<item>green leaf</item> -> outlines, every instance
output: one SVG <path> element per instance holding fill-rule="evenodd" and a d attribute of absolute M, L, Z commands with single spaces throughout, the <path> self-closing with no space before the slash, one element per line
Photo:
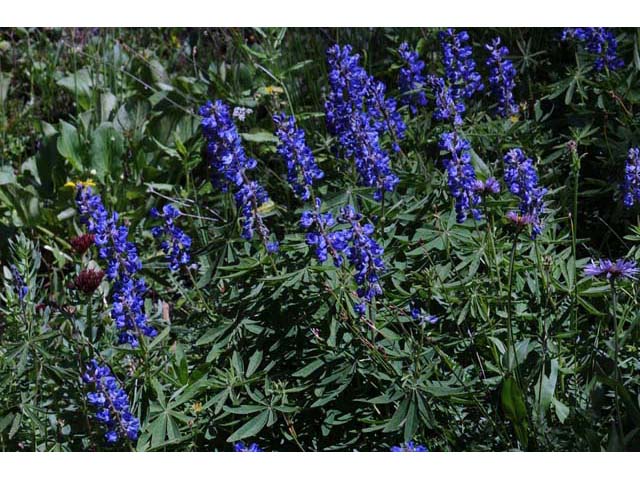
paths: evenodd
<path fill-rule="evenodd" d="M 511 377 L 504 380 L 501 396 L 501 404 L 506 416 L 512 421 L 518 439 L 522 445 L 526 447 L 528 443 L 527 414 L 523 394 L 516 382 Z"/>
<path fill-rule="evenodd" d="M 62 120 L 60 123 L 61 130 L 57 142 L 58 151 L 70 164 L 75 171 L 81 172 L 84 170 L 81 151 L 80 138 L 76 128 L 72 125 Z"/>
<path fill-rule="evenodd" d="M 265 409 L 264 411 L 250 420 L 244 424 L 231 435 L 227 439 L 228 442 L 233 442 L 249 437 L 253 436 L 257 434 L 263 429 L 267 422 L 269 417 L 269 410 Z"/>
<path fill-rule="evenodd" d="M 302 368 L 293 373 L 292 376 L 305 378 L 312 374 L 316 370 L 322 366 L 325 362 L 321 359 L 317 359 Z"/>
<path fill-rule="evenodd" d="M 246 371 L 246 378 L 250 377 L 256 370 L 259 366 L 262 360 L 263 356 L 263 352 L 261 350 L 257 350 L 250 358 Z"/>
<path fill-rule="evenodd" d="M 246 133 L 242 133 L 241 136 L 245 141 L 256 143 L 277 143 L 278 141 L 277 137 L 271 133 L 267 131 L 257 131 L 259 132 Z"/>
<path fill-rule="evenodd" d="M 121 132 L 114 127 L 112 123 L 108 122 L 104 122 L 92 133 L 91 140 L 91 165 L 100 179 L 104 179 L 109 173 L 112 178 L 117 178 L 122 168 L 122 157 L 124 150 L 124 138 Z"/>
<path fill-rule="evenodd" d="M 556 415 L 561 423 L 564 423 L 570 412 L 569 407 L 565 405 L 559 400 L 555 398 L 552 398 L 552 401 Z"/>

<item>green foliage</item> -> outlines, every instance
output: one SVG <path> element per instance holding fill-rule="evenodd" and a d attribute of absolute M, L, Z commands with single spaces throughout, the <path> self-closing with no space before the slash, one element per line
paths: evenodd
<path fill-rule="evenodd" d="M 352 166 L 335 155 L 334 142 L 324 127 L 323 100 L 327 85 L 324 52 L 333 42 L 350 43 L 363 55 L 363 64 L 395 94 L 399 60 L 394 52 L 402 40 L 417 45 L 430 73 L 442 73 L 436 30 L 398 29 L 100 29 L 0 30 L 0 41 L 11 45 L 0 51 L 0 245 L 3 285 L 0 295 L 0 447 L 4 450 L 229 450 L 236 440 L 256 441 L 266 450 L 383 450 L 412 438 L 433 450 L 636 450 L 640 448 L 639 309 L 637 283 L 619 283 L 614 306 L 609 285 L 581 276 L 588 257 L 640 258 L 640 226 L 634 212 L 623 209 L 619 191 L 627 148 L 639 144 L 640 73 L 639 30 L 618 29 L 619 51 L 628 66 L 617 72 L 594 72 L 589 54 L 559 41 L 557 29 L 470 29 L 477 64 L 484 75 L 483 44 L 499 33 L 518 68 L 516 97 L 523 113 L 516 119 L 495 119 L 490 115 L 492 99 L 484 95 L 470 102 L 463 131 L 473 146 L 473 163 L 479 178 L 502 177 L 502 157 L 508 148 L 521 147 L 536 161 L 541 183 L 551 192 L 544 233 L 535 241 L 514 232 L 503 216 L 516 204 L 507 192 L 485 201 L 483 220 L 457 224 L 436 141 L 443 128 L 431 119 L 432 104 L 415 117 L 403 110 L 408 133 L 392 163 L 401 183 L 383 207 L 372 200 L 371 190 L 357 186 Z M 384 297 L 365 321 L 354 315 L 354 286 L 350 272 L 316 262 L 298 222 L 303 208 L 286 184 L 286 167 L 277 155 L 271 115 L 282 110 L 295 114 L 326 177 L 319 188 L 328 209 L 352 204 L 376 223 L 376 238 L 385 249 Z M 82 232 L 68 182 L 94 181 L 107 207 L 120 213 L 139 249 L 149 287 L 145 309 L 160 334 L 136 351 L 117 345 L 109 313 L 107 281 L 90 296 L 73 286 L 81 269 L 103 266 L 95 251 L 77 254 L 69 239 Z M 233 197 L 210 186 L 196 108 L 211 97 L 254 111 L 239 127 L 246 150 L 258 161 L 257 175 L 274 202 L 262 213 L 281 243 L 281 253 L 270 257 L 259 244 L 242 241 Z M 85 363 L 95 355 L 107 362 L 123 385 L 142 424 L 138 441 L 109 448 L 86 400 L 87 388 L 80 379 Z M 149 209 L 171 202 L 188 215 L 177 220 L 192 238 L 195 269 L 172 273 L 150 231 Z M 439 323 L 421 325 L 408 314 L 411 301 L 440 318 Z M 15 265 L 29 289 L 25 301 L 20 301 L 9 265 Z M 622 437 L 617 431 L 615 396 L 620 397 Z M 620 341 L 618 363 L 614 363 L 614 336 Z"/>

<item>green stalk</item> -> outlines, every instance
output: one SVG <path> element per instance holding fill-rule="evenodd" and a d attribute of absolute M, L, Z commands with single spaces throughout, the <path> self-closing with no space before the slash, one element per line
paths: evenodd
<path fill-rule="evenodd" d="M 618 434 L 621 442 L 624 444 L 624 437 L 622 420 L 619 399 L 619 391 L 618 386 L 622 383 L 619 367 L 618 357 L 619 355 L 618 327 L 617 312 L 617 292 L 615 286 L 615 278 L 612 278 L 610 282 L 612 298 L 612 313 L 614 329 L 614 350 L 615 378 L 616 382 L 615 389 L 615 405 L 617 424 Z"/>
<path fill-rule="evenodd" d="M 514 376 L 521 390 L 523 390 L 520 378 L 513 332 L 512 323 L 512 299 L 513 277 L 513 273 L 515 261 L 515 256 L 517 245 L 517 239 L 520 229 L 519 229 L 514 233 L 510 258 L 508 281 L 507 318 L 508 344 L 508 349 L 511 349 L 513 355 L 514 367 Z"/>

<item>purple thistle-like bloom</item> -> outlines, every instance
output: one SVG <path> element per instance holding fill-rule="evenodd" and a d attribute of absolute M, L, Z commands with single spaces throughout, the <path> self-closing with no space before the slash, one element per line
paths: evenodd
<path fill-rule="evenodd" d="M 352 206 L 348 205 L 342 208 L 338 221 L 351 226 L 348 230 L 344 230 L 345 240 L 350 243 L 345 250 L 346 257 L 355 269 L 354 278 L 358 287 L 356 292 L 361 301 L 354 308 L 363 317 L 366 312 L 366 304 L 373 302 L 376 296 L 381 296 L 383 292 L 379 280 L 379 273 L 384 270 L 383 253 L 383 248 L 371 237 L 374 232 L 374 226 L 370 223 L 361 224 L 363 216 L 356 212 Z"/>
<path fill-rule="evenodd" d="M 636 147 L 629 149 L 625 167 L 625 177 L 623 187 L 623 197 L 624 205 L 629 208 L 633 206 L 635 203 L 640 202 L 640 148 Z"/>
<path fill-rule="evenodd" d="M 166 204 L 162 209 L 162 214 L 155 208 L 151 209 L 150 213 L 153 218 L 159 218 L 164 221 L 162 226 L 154 226 L 151 230 L 153 236 L 161 241 L 160 245 L 169 262 L 169 269 L 172 271 L 177 271 L 181 265 L 188 265 L 191 259 L 190 251 L 192 240 L 182 229 L 175 225 L 175 219 L 179 217 L 181 213 L 177 208 L 170 204 Z"/>
<path fill-rule="evenodd" d="M 488 177 L 484 182 L 481 180 L 476 180 L 474 188 L 476 192 L 480 193 L 482 195 L 487 195 L 491 194 L 496 195 L 500 192 L 501 188 L 499 182 L 493 177 Z"/>
<path fill-rule="evenodd" d="M 584 267 L 584 275 L 594 277 L 603 277 L 609 280 L 615 280 L 619 278 L 627 278 L 635 280 L 640 270 L 637 266 L 636 262 L 632 260 L 619 259 L 614 262 L 608 259 L 600 259 L 597 264 L 591 259 L 591 263 Z"/>
<path fill-rule="evenodd" d="M 519 225 L 532 225 L 532 238 L 537 237 L 541 233 L 543 226 L 540 216 L 544 209 L 544 196 L 547 192 L 547 188 L 543 188 L 538 185 L 538 176 L 532 159 L 526 157 L 524 153 L 521 149 L 516 148 L 508 151 L 504 158 L 504 180 L 508 187 L 510 192 L 520 198 L 519 215 L 510 215 L 509 220 Z"/>
<path fill-rule="evenodd" d="M 88 403 L 97 409 L 95 418 L 106 426 L 105 440 L 109 443 L 114 443 L 121 438 L 127 438 L 131 440 L 136 440 L 138 436 L 140 425 L 139 419 L 131 413 L 127 394 L 119 385 L 117 379 L 113 376 L 109 367 L 100 365 L 97 360 L 92 359 L 82 378 L 85 383 L 94 385 L 95 391 L 87 394 Z"/>
<path fill-rule="evenodd" d="M 454 126 L 458 126 L 463 123 L 462 114 L 465 112 L 466 108 L 462 100 L 454 96 L 451 87 L 447 85 L 443 78 L 434 76 L 430 76 L 428 80 L 433 92 L 435 100 L 435 106 L 433 118 L 438 121 L 445 121 L 449 122 Z"/>
<path fill-rule="evenodd" d="M 336 267 L 340 267 L 344 260 L 341 254 L 347 247 L 347 240 L 345 232 L 342 230 L 333 232 L 329 231 L 337 224 L 331 212 L 321 213 L 321 198 L 316 198 L 314 211 L 304 211 L 301 218 L 300 223 L 302 227 L 308 230 L 306 237 L 306 243 L 311 246 L 315 247 L 315 251 L 316 257 L 320 263 L 324 263 L 330 254 Z"/>
<path fill-rule="evenodd" d="M 324 176 L 324 172 L 320 169 L 316 163 L 312 152 L 305 142 L 305 134 L 304 130 L 296 128 L 295 120 L 293 116 L 288 117 L 283 113 L 274 115 L 273 120 L 277 127 L 276 134 L 281 142 L 277 148 L 278 152 L 287 164 L 288 174 L 287 178 L 296 196 L 305 201 L 309 199 L 311 195 L 311 189 L 315 180 L 321 180 Z"/>
<path fill-rule="evenodd" d="M 325 115 L 328 129 L 331 134 L 336 136 L 346 158 L 355 160 L 360 185 L 377 188 L 373 197 L 380 202 L 385 191 L 393 191 L 398 182 L 398 177 L 391 171 L 389 154 L 381 147 L 382 136 L 388 134 L 392 136 L 394 151 L 399 149 L 395 142 L 403 138 L 406 128 L 398 111 L 395 99 L 385 97 L 386 89 L 384 84 L 369 76 L 359 63 L 359 55 L 352 53 L 352 47 L 348 45 L 342 47 L 335 45 L 327 51 L 330 90 L 325 103 Z"/>
<path fill-rule="evenodd" d="M 596 55 L 594 65 L 596 70 L 600 71 L 606 68 L 610 70 L 616 70 L 624 67 L 624 61 L 617 57 L 617 41 L 615 36 L 611 30 L 601 27 L 589 27 L 585 28 L 565 28 L 562 33 L 561 38 L 564 41 L 570 38 L 576 39 L 584 44 L 585 49 L 590 53 Z"/>
<path fill-rule="evenodd" d="M 148 289 L 143 278 L 137 278 L 137 274 L 141 270 L 142 266 L 135 244 L 127 240 L 129 231 L 127 225 L 118 225 L 118 215 L 115 211 L 109 214 L 105 208 L 99 195 L 93 193 L 91 187 L 84 187 L 80 185 L 77 187 L 76 202 L 81 218 L 81 222 L 85 224 L 89 232 L 94 235 L 94 241 L 98 248 L 100 258 L 107 261 L 106 276 L 113 284 L 110 315 L 119 331 L 119 340 L 121 344 L 127 343 L 136 348 L 139 344 L 139 334 L 151 337 L 157 336 L 157 331 L 147 324 L 147 319 L 144 309 L 144 295 Z"/>
<path fill-rule="evenodd" d="M 502 117 L 506 117 L 517 114 L 519 110 L 513 96 L 513 90 L 515 87 L 515 78 L 517 73 L 512 61 L 504 57 L 509 56 L 509 51 L 507 47 L 502 45 L 500 37 L 496 37 L 490 44 L 484 45 L 490 55 L 486 62 L 490 70 L 489 81 L 490 86 L 498 102 L 497 113 Z"/>
<path fill-rule="evenodd" d="M 425 62 L 419 59 L 418 52 L 410 50 L 407 42 L 403 42 L 399 47 L 398 52 L 404 63 L 399 72 L 398 83 L 399 89 L 401 93 L 400 102 L 404 105 L 408 105 L 411 113 L 415 115 L 419 107 L 423 107 L 427 105 L 426 93 L 423 91 L 426 84 L 426 79 L 423 73 L 425 66 Z"/>
<path fill-rule="evenodd" d="M 22 276 L 15 265 L 11 264 L 9 266 L 15 290 L 18 295 L 19 302 L 23 302 L 29 290 Z"/>
<path fill-rule="evenodd" d="M 471 164 L 470 145 L 468 141 L 460 137 L 457 132 L 449 133 L 448 132 L 441 135 L 439 145 L 441 149 L 447 151 L 448 155 L 444 160 L 444 164 L 447 171 L 449 189 L 455 201 L 456 218 L 459 223 L 463 223 L 467 218 L 470 212 L 474 218 L 480 219 L 481 217 L 478 207 L 481 202 L 481 198 L 476 189 L 476 177 L 473 165 Z"/>
<path fill-rule="evenodd" d="M 242 441 L 241 441 L 234 443 L 234 451 L 237 452 L 263 452 L 263 450 L 259 447 L 257 443 L 251 443 L 250 445 L 246 444 Z"/>
<path fill-rule="evenodd" d="M 202 117 L 201 124 L 204 136 L 207 142 L 207 154 L 211 169 L 211 180 L 214 186 L 225 192 L 233 191 L 236 204 L 242 215 L 242 237 L 248 240 L 252 239 L 256 228 L 270 254 L 278 250 L 277 242 L 268 242 L 269 232 L 260 215 L 258 209 L 269 200 L 269 196 L 262 186 L 248 178 L 248 172 L 257 166 L 256 160 L 248 157 L 244 150 L 236 127 L 232 119 L 229 107 L 220 100 L 213 102 L 208 102 L 200 108 L 199 112 Z"/>
<path fill-rule="evenodd" d="M 454 98 L 461 96 L 465 98 L 471 98 L 474 93 L 482 91 L 484 88 L 480 74 L 476 70 L 476 64 L 472 56 L 472 48 L 469 44 L 469 36 L 467 32 L 463 31 L 456 33 L 454 29 L 450 28 L 439 33 L 443 56 L 443 63 L 445 71 L 445 75 L 452 92 Z"/>
<path fill-rule="evenodd" d="M 417 444 L 412 441 L 409 441 L 398 446 L 394 446 L 389 450 L 392 452 L 428 452 L 428 450 L 425 446 Z"/>

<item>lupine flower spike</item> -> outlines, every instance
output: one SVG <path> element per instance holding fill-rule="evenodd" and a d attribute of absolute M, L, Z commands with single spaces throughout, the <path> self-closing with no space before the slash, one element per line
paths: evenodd
<path fill-rule="evenodd" d="M 501 44 L 501 40 L 498 36 L 490 44 L 484 45 L 490 55 L 486 62 L 490 72 L 489 79 L 489 84 L 494 95 L 498 101 L 497 112 L 500 117 L 507 117 L 518 114 L 519 109 L 514 99 L 513 92 L 515 85 L 516 70 L 511 61 L 506 58 L 509 54 L 508 48 Z"/>
<path fill-rule="evenodd" d="M 82 377 L 85 383 L 92 384 L 95 390 L 87 394 L 88 403 L 97 409 L 95 417 L 98 421 L 104 424 L 106 428 L 105 438 L 108 443 L 114 443 L 123 437 L 133 441 L 137 439 L 140 426 L 139 419 L 131 413 L 127 394 L 119 385 L 108 366 L 101 365 L 94 358 L 87 367 L 86 371 Z"/>
<path fill-rule="evenodd" d="M 614 70 L 621 69 L 624 65 L 624 61 L 617 56 L 617 41 L 615 36 L 610 29 L 599 27 L 588 27 L 586 28 L 565 28 L 562 33 L 561 40 L 575 39 L 582 43 L 587 51 L 592 54 L 597 55 L 593 65 L 598 72 L 604 69 Z"/>
<path fill-rule="evenodd" d="M 504 172 L 504 179 L 508 187 L 510 192 L 520 198 L 519 212 L 509 212 L 506 217 L 512 222 L 521 227 L 528 225 L 532 225 L 532 238 L 536 238 L 541 232 L 543 227 L 543 223 L 540 217 L 545 208 L 544 199 L 547 189 L 539 186 L 537 173 L 532 159 L 526 157 L 521 149 L 516 148 L 508 151 L 504 158 L 505 171 Z"/>
<path fill-rule="evenodd" d="M 476 189 L 477 185 L 476 181 L 475 170 L 471 163 L 470 146 L 469 142 L 459 136 L 457 132 L 451 133 L 443 133 L 440 138 L 440 148 L 449 154 L 444 161 L 447 172 L 449 189 L 455 201 L 456 218 L 459 223 L 463 223 L 466 220 L 469 213 L 476 219 L 480 219 L 481 215 L 478 209 L 481 202 L 481 198 Z"/>
<path fill-rule="evenodd" d="M 273 120 L 277 127 L 276 132 L 280 142 L 277 148 L 279 154 L 286 161 L 288 173 L 287 178 L 296 196 L 303 201 L 309 200 L 314 181 L 324 178 L 324 173 L 317 165 L 311 149 L 306 144 L 304 130 L 297 128 L 293 116 L 287 117 L 284 113 L 274 115 Z"/>
<path fill-rule="evenodd" d="M 398 84 L 401 93 L 400 102 L 404 105 L 408 105 L 410 110 L 414 116 L 417 112 L 419 107 L 423 107 L 427 105 L 426 93 L 423 91 L 426 84 L 426 79 L 423 73 L 425 66 L 424 61 L 420 60 L 417 51 L 411 51 L 406 41 L 400 45 L 398 52 L 403 61 L 403 65 L 399 71 Z"/>
<path fill-rule="evenodd" d="M 456 32 L 450 28 L 439 33 L 443 56 L 443 62 L 446 79 L 451 88 L 453 97 L 457 98 L 461 96 L 468 99 L 472 97 L 474 93 L 482 91 L 484 88 L 480 74 L 476 71 L 476 64 L 472 57 L 473 53 L 471 45 L 469 43 L 469 34 L 465 31 Z"/>
<path fill-rule="evenodd" d="M 199 112 L 202 117 L 201 124 L 204 136 L 207 142 L 207 153 L 210 165 L 212 184 L 224 192 L 230 191 L 234 193 L 235 202 L 242 215 L 242 237 L 248 240 L 252 239 L 256 228 L 268 251 L 272 253 L 278 250 L 277 242 L 269 241 L 270 233 L 263 221 L 259 209 L 270 200 L 266 190 L 257 182 L 249 179 L 249 172 L 257 166 L 256 160 L 247 156 L 242 146 L 239 134 L 233 121 L 229 107 L 220 100 L 213 102 L 208 102 L 200 108 Z"/>
<path fill-rule="evenodd" d="M 623 197 L 624 205 L 628 208 L 633 207 L 635 203 L 640 202 L 640 148 L 636 147 L 629 149 L 625 167 L 625 177 L 623 187 Z"/>
<path fill-rule="evenodd" d="M 152 208 L 150 213 L 153 218 L 158 218 L 163 220 L 162 226 L 154 226 L 151 230 L 153 236 L 161 241 L 160 245 L 169 263 L 169 270 L 176 271 L 183 265 L 188 265 L 191 259 L 190 255 L 190 251 L 192 240 L 185 232 L 176 225 L 175 220 L 182 214 L 179 210 L 171 204 L 163 205 L 161 214 L 157 209 Z"/>
<path fill-rule="evenodd" d="M 138 274 L 142 267 L 136 246 L 128 240 L 128 226 L 118 223 L 119 218 L 116 212 L 109 214 L 105 208 L 99 195 L 93 193 L 91 187 L 84 187 L 79 185 L 77 189 L 76 202 L 82 223 L 86 225 L 90 233 L 94 235 L 94 242 L 98 247 L 99 257 L 108 263 L 104 274 L 113 284 L 110 315 L 119 331 L 119 342 L 123 344 L 128 343 L 134 348 L 138 346 L 140 334 L 150 337 L 157 336 L 157 331 L 147 324 L 147 319 L 144 309 L 144 295 L 148 289 L 143 278 L 139 278 Z"/>
<path fill-rule="evenodd" d="M 352 53 L 352 47 L 335 45 L 328 50 L 327 61 L 328 61 L 330 90 L 325 103 L 325 111 L 327 127 L 330 133 L 336 136 L 345 156 L 355 161 L 360 184 L 369 187 L 375 187 L 374 200 L 381 201 L 384 191 L 389 192 L 394 190 L 399 180 L 391 169 L 389 155 L 381 146 L 381 135 L 388 134 L 394 139 L 394 151 L 399 149 L 395 142 L 403 138 L 406 128 L 396 107 L 395 100 L 385 97 L 386 85 L 369 76 L 359 63 L 359 55 Z"/>

